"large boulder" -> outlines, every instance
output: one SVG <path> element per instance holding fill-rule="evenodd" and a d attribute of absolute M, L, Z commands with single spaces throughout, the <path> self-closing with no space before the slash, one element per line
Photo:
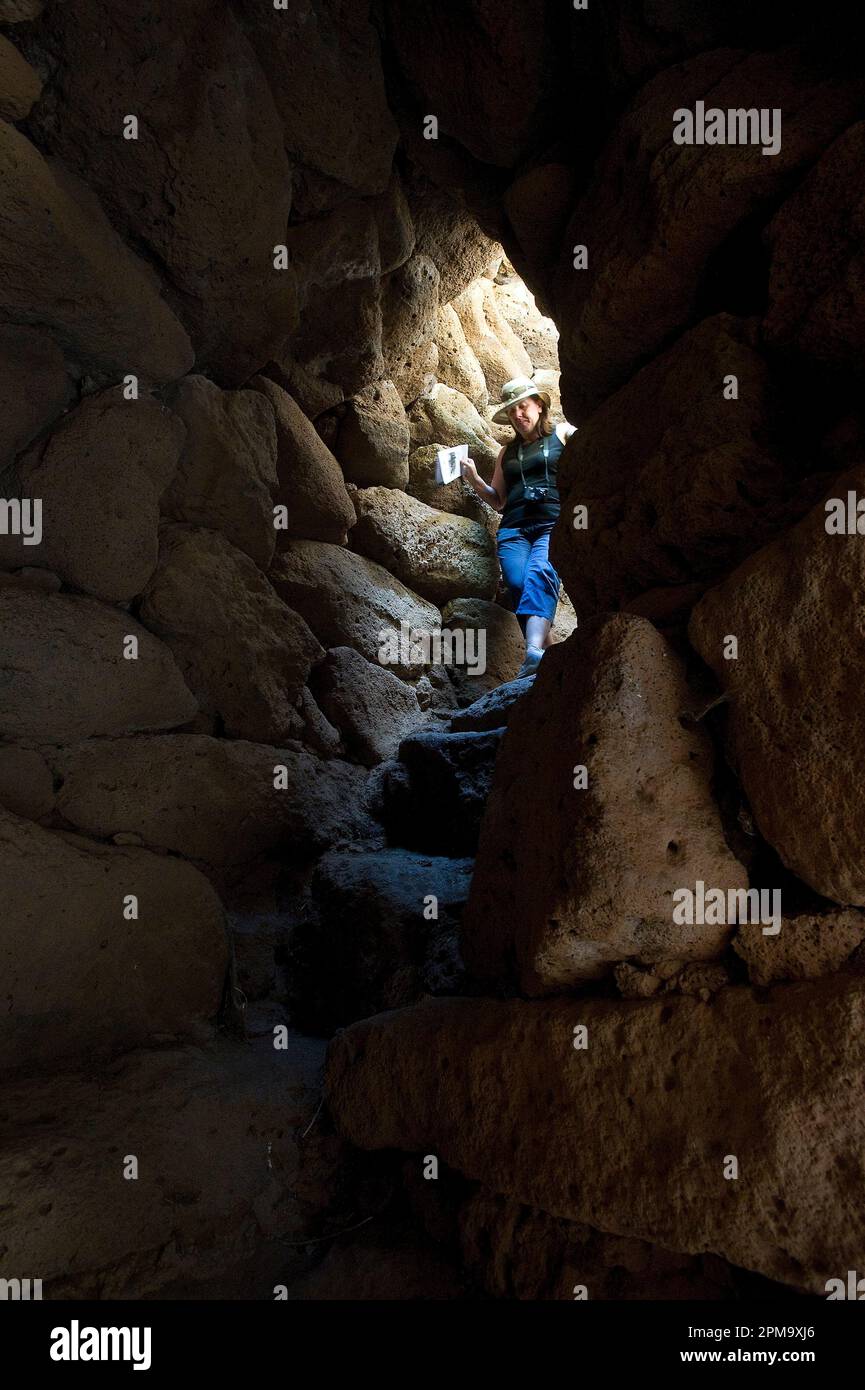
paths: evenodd
<path fill-rule="evenodd" d="M 865 828 L 861 817 L 860 776 L 865 750 L 865 720 L 860 697 L 862 674 L 856 625 L 865 604 L 865 576 L 861 536 L 826 532 L 830 519 L 821 503 L 796 526 L 744 562 L 723 584 L 707 593 L 693 612 L 689 630 L 691 642 L 715 673 L 728 699 L 727 743 L 760 832 L 778 852 L 784 864 L 818 892 L 842 904 L 865 905 Z M 865 468 L 860 467 L 836 478 L 830 494 L 847 505 L 848 491 L 865 496 Z M 731 656 L 730 636 L 738 640 L 738 654 Z"/>
<path fill-rule="evenodd" d="M 172 409 L 186 427 L 186 436 L 177 473 L 163 500 L 163 513 L 175 520 L 217 530 L 266 571 L 275 547 L 273 501 L 277 486 L 277 436 L 273 411 L 255 390 L 223 391 L 203 375 L 185 377 L 171 397 Z"/>
<path fill-rule="evenodd" d="M 514 236 L 520 248 L 539 280 L 545 279 L 558 257 L 576 196 L 578 177 L 573 165 L 557 162 L 534 164 L 519 174 L 504 192 L 503 203 Z"/>
<path fill-rule="evenodd" d="M 530 690 L 534 681 L 534 674 L 504 683 L 480 697 L 467 708 L 457 711 L 450 720 L 450 727 L 453 732 L 482 731 L 505 728 L 517 704 Z"/>
<path fill-rule="evenodd" d="M 0 674 L 0 736 L 65 744 L 83 738 L 172 728 L 189 722 L 196 715 L 199 705 L 185 683 L 169 649 L 128 614 L 84 597 L 46 593 L 22 587 L 0 587 L 0 649 L 3 653 Z"/>
<path fill-rule="evenodd" d="M 436 466 L 438 452 L 446 445 L 435 443 L 416 447 L 409 457 L 409 467 L 410 473 L 407 491 L 411 496 L 439 511 L 466 517 L 481 524 L 494 536 L 498 528 L 498 513 L 481 500 L 465 480 L 461 476 L 446 484 L 438 483 Z"/>
<path fill-rule="evenodd" d="M 350 538 L 351 548 L 381 564 L 410 588 L 440 607 L 459 597 L 489 599 L 496 593 L 499 571 L 492 539 L 485 527 L 469 518 L 440 511 L 402 492 L 384 487 L 358 489 L 353 498 L 358 519 Z"/>
<path fill-rule="evenodd" d="M 50 767 L 44 757 L 35 749 L 14 744 L 2 744 L 0 748 L 0 806 L 25 819 L 38 821 L 48 817 L 55 805 L 54 783 Z"/>
<path fill-rule="evenodd" d="M 520 986 L 529 994 L 559 993 L 580 981 L 605 976 L 616 961 L 707 960 L 721 953 L 732 929 L 724 917 L 720 923 L 678 923 L 674 916 L 677 889 L 696 891 L 696 881 L 723 892 L 748 886 L 745 871 L 728 849 L 711 792 L 712 758 L 708 737 L 681 724 L 679 715 L 688 705 L 688 691 L 678 658 L 650 623 L 626 614 L 594 620 L 564 643 L 546 650 L 529 695 L 518 703 L 509 719 L 483 824 L 470 902 L 464 923 L 466 960 L 480 978 L 506 980 L 515 960 Z"/>
<path fill-rule="evenodd" d="M 7 24 L 21 23 L 38 18 L 44 7 L 45 0 L 0 0 L 0 23 Z"/>
<path fill-rule="evenodd" d="M 787 488 L 782 468 L 771 453 L 767 366 L 755 349 L 756 325 L 721 313 L 703 321 L 640 371 L 619 391 L 608 398 L 570 440 L 560 465 L 563 523 L 552 536 L 551 556 L 578 608 L 589 612 L 612 609 L 653 587 L 676 585 L 720 576 L 768 538 L 787 514 Z M 727 399 L 724 384 L 728 374 L 737 377 L 737 398 Z M 569 524 L 578 505 L 587 507 L 587 525 Z"/>
<path fill-rule="evenodd" d="M 284 748 L 193 734 L 128 739 L 96 739 L 69 745 L 48 756 L 59 787 L 56 806 L 66 822 L 89 835 L 112 838 L 196 861 L 208 874 L 247 865 L 274 851 L 303 860 L 336 843 L 368 835 L 375 830 L 364 809 L 365 772 L 336 759 L 324 762 L 298 746 Z"/>
<path fill-rule="evenodd" d="M 72 384 L 67 374 L 63 353 L 51 336 L 19 324 L 0 324 L 0 471 L 64 410 L 72 396 Z"/>
<path fill-rule="evenodd" d="M 531 377 L 533 368 L 531 359 L 523 343 L 500 311 L 496 298 L 493 282 L 480 277 L 454 300 L 452 306 L 460 321 L 468 345 L 480 365 L 490 397 L 498 402 L 504 382 L 517 377 Z"/>
<path fill-rule="evenodd" d="M 413 181 L 409 188 L 408 199 L 417 235 L 416 250 L 428 257 L 437 267 L 440 277 L 440 298 L 443 305 L 448 304 L 468 287 L 472 280 L 483 273 L 493 253 L 502 251 L 481 229 L 476 218 L 466 205 L 463 197 L 421 176 L 415 163 Z"/>
<path fill-rule="evenodd" d="M 403 399 L 410 399 L 421 390 L 406 389 L 411 380 L 414 355 L 426 341 L 433 338 L 439 302 L 439 273 L 434 263 L 426 256 L 416 252 L 411 258 L 382 280 L 382 348 L 385 366 L 385 376 L 395 381 L 401 375 L 407 377 L 403 384 Z"/>
<path fill-rule="evenodd" d="M 280 360 L 281 375 L 275 376 L 299 403 L 306 414 L 313 418 L 386 376 L 382 347 L 381 278 L 377 273 L 363 277 L 354 276 L 314 291 L 302 311 L 300 325 L 291 340 L 291 357 Z M 269 375 L 274 375 L 274 369 L 268 366 Z"/>
<path fill-rule="evenodd" d="M 220 534 L 200 528 L 171 525 L 162 529 L 159 564 L 141 603 L 141 620 L 168 643 L 204 711 L 221 717 L 228 735 L 273 743 L 295 735 L 300 725 L 296 705 L 313 663 L 324 653 L 304 620 L 281 600 L 255 563 Z"/>
<path fill-rule="evenodd" d="M 769 303 L 765 321 L 766 339 L 774 345 L 792 346 L 809 357 L 839 365 L 858 365 L 865 342 L 865 311 L 861 287 L 865 273 L 862 244 L 865 221 L 865 198 L 862 193 L 862 174 L 865 163 L 865 122 L 859 120 L 835 140 L 772 220 L 765 235 L 772 254 L 769 275 Z"/>
<path fill-rule="evenodd" d="M 567 411 L 579 422 L 690 320 L 711 258 L 749 217 L 768 216 L 772 204 L 846 126 L 861 114 L 862 79 L 827 78 L 820 64 L 793 47 L 772 52 L 749 53 L 727 47 L 701 53 L 655 75 L 630 103 L 604 148 L 563 237 L 551 294 L 562 335 L 559 346 L 562 366 L 568 369 Z M 776 152 L 764 156 L 761 145 L 673 144 L 673 111 L 694 108 L 697 101 L 721 110 L 763 108 L 771 87 L 773 108 L 783 112 L 783 137 Z M 588 266 L 574 269 L 574 247 L 587 247 Z"/>
<path fill-rule="evenodd" d="M 440 630 L 441 614 L 437 608 L 417 596 L 376 563 L 339 547 L 295 540 L 276 559 L 270 576 L 277 593 L 303 616 L 324 647 L 352 646 L 370 661 L 389 666 L 399 677 L 417 677 L 435 661 L 420 648 Z M 391 648 L 396 642 L 399 651 L 392 657 Z"/>
<path fill-rule="evenodd" d="M 474 352 L 468 343 L 460 318 L 452 304 L 444 304 L 438 311 L 436 338 L 436 345 L 438 349 L 438 377 L 441 382 L 464 395 L 481 412 L 489 403 L 489 393 L 483 371 Z"/>
<path fill-rule="evenodd" d="M 286 525 L 278 527 L 276 534 L 277 544 L 281 546 L 289 537 L 296 536 L 342 544 L 355 520 L 355 513 L 347 493 L 339 464 L 318 434 L 313 425 L 287 391 L 269 378 L 256 376 L 250 385 L 269 402 L 275 418 L 278 480 L 277 505 L 285 508 Z"/>
<path fill-rule="evenodd" d="M 241 0 L 238 8 L 273 95 L 282 125 L 285 147 L 294 170 L 293 179 L 295 211 L 310 217 L 345 199 L 347 190 L 366 195 L 381 193 L 389 184 L 398 132 L 389 108 L 381 63 L 379 38 L 365 5 L 347 8 L 337 0 L 324 0 L 313 9 L 262 6 L 255 0 Z"/>
<path fill-rule="evenodd" d="M 494 766 L 501 738 L 501 729 L 480 732 L 420 731 L 403 740 L 398 749 L 398 762 L 386 766 L 384 774 L 382 819 L 391 841 L 415 850 L 450 856 L 473 855 L 477 849 L 479 830 L 492 787 Z"/>
<path fill-rule="evenodd" d="M 865 913 L 852 909 L 822 913 L 806 913 L 783 920 L 781 930 L 777 935 L 765 936 L 747 928 L 740 929 L 733 941 L 734 950 L 746 964 L 749 978 L 755 985 L 765 986 L 778 981 L 815 979 L 841 970 L 865 940 Z"/>
<path fill-rule="evenodd" d="M 524 282 L 515 275 L 502 283 L 495 283 L 492 290 L 493 300 L 499 313 L 526 349 L 532 368 L 536 371 L 546 369 L 558 372 L 559 366 L 557 342 L 559 333 L 553 320 L 541 314 L 537 307 L 534 297 Z"/>
<path fill-rule="evenodd" d="M 363 1149 L 431 1154 L 487 1188 L 550 1214 L 657 1243 L 669 1251 L 709 1252 L 806 1292 L 825 1296 L 826 1280 L 857 1266 L 865 1235 L 858 1180 L 865 1129 L 860 1099 L 865 1073 L 865 983 L 838 976 L 816 982 L 778 986 L 767 994 L 747 988 L 724 988 L 709 1007 L 697 999 L 677 996 L 625 1003 L 600 999 L 521 1001 L 434 999 L 354 1024 L 330 1042 L 326 1079 L 327 1103 L 341 1133 Z M 738 1181 L 729 1175 L 731 1156 L 738 1160 Z"/>
<path fill-rule="evenodd" d="M 525 643 L 516 617 L 511 611 L 494 602 L 468 598 L 460 598 L 447 605 L 442 612 L 442 628 L 452 633 L 462 632 L 466 661 L 454 665 L 453 676 L 462 704 L 471 704 L 482 694 L 516 677 L 525 655 Z"/>
<path fill-rule="evenodd" d="M 463 983 L 463 970 L 457 942 L 458 926 L 471 875 L 471 860 L 416 854 L 393 848 L 372 853 L 330 852 L 317 865 L 312 890 L 317 911 L 301 919 L 293 931 L 287 951 L 289 995 L 293 1018 L 304 1029 L 328 1033 L 353 1021 L 387 1009 L 401 1008 L 427 994 L 455 994 Z"/>
<path fill-rule="evenodd" d="M 195 1035 L 219 1010 L 229 958 L 222 906 L 210 884 L 190 864 L 131 848 L 111 847 L 49 832 L 0 810 L 0 873 L 3 879 L 4 929 L 1 950 L 5 1005 L 0 1026 L 0 1068 L 32 1067 L 85 1052 L 101 1052 Z"/>
<path fill-rule="evenodd" d="M 467 443 L 470 455 L 485 478 L 491 477 L 500 446 L 492 435 L 486 423 L 470 400 L 459 392 L 439 382 L 431 390 L 413 402 L 408 412 L 412 446 L 435 444 L 441 447 Z"/>
<path fill-rule="evenodd" d="M 336 450 L 346 480 L 361 486 L 380 485 L 393 488 L 404 488 L 408 482 L 409 426 L 400 395 L 392 381 L 384 380 L 367 387 L 349 401 L 340 425 Z"/>
<path fill-rule="evenodd" d="M 417 110 L 436 113 L 442 134 L 458 142 L 483 164 L 507 168 L 528 156 L 543 127 L 543 96 L 551 80 L 551 68 L 555 69 L 556 52 L 541 0 L 529 0 L 508 16 L 509 23 L 503 25 L 501 13 L 479 0 L 447 10 L 436 8 L 407 10 L 396 0 L 389 0 L 385 7 L 388 39 Z"/>
<path fill-rule="evenodd" d="M 143 591 L 157 564 L 160 497 L 176 471 L 185 432 L 183 422 L 157 400 L 147 396 L 128 402 L 117 387 L 88 396 L 58 423 L 54 431 L 20 459 L 16 469 L 23 496 L 42 499 L 42 540 L 34 547 L 13 536 L 0 536 L 0 567 L 33 565 L 50 569 L 69 585 L 112 603 L 126 602 Z"/>
<path fill-rule="evenodd" d="M 283 142 L 283 127 L 262 68 L 232 9 L 224 9 L 215 23 L 209 0 L 191 0 L 180 10 L 169 0 L 152 0 L 144 24 L 134 6 L 112 7 L 111 25 L 105 26 L 103 0 L 81 0 L 75 15 L 59 6 L 41 33 L 51 59 L 51 100 L 37 108 L 36 132 L 48 147 L 92 186 L 121 235 L 144 248 L 166 271 L 166 295 L 194 342 L 198 369 L 208 367 L 222 385 L 239 385 L 281 350 L 297 322 L 293 272 L 274 267 L 274 248 L 282 239 L 291 206 L 291 173 Z M 125 139 L 114 93 L 124 91 L 124 112 L 141 113 L 138 139 Z"/>
<path fill-rule="evenodd" d="M 313 674 L 314 691 L 321 708 L 341 734 L 349 753 L 367 766 L 373 766 L 394 755 L 401 740 L 422 722 L 423 716 L 416 692 L 412 687 L 381 665 L 369 661 L 353 648 L 342 646 L 331 649 Z"/>
<path fill-rule="evenodd" d="M 275 1049 L 271 1039 L 245 1045 L 225 1036 L 210 1046 L 138 1050 L 97 1071 L 55 1073 L 4 1086 L 0 1178 L 5 1196 L 4 1241 L 9 1270 L 40 1271 L 46 1299 L 232 1298 L 240 1288 L 259 1300 L 273 1301 L 275 1285 L 296 1260 L 284 1243 L 290 1237 L 313 1237 L 321 1228 L 321 1211 L 333 1197 L 340 1147 L 331 1139 L 319 1143 L 314 1132 L 301 1139 L 318 1102 L 323 1043 L 289 1035 L 289 1047 Z M 135 1180 L 127 1180 L 130 1156 L 139 1160 Z"/>
<path fill-rule="evenodd" d="M 6 38 L 0 35 L 0 119 L 13 122 L 24 120 L 41 93 L 42 85 L 40 78 L 14 45 Z"/>
<path fill-rule="evenodd" d="M 131 372 L 151 381 L 165 381 L 181 376 L 192 366 L 194 354 L 187 334 L 160 295 L 159 283 L 152 271 L 129 251 L 108 221 L 95 195 L 58 162 L 48 163 L 36 148 L 13 127 L 0 122 L 0 177 L 5 193 L 0 225 L 0 321 L 49 329 L 66 352 L 91 369 L 116 376 Z M 124 146 L 134 160 L 138 145 L 118 138 L 113 128 L 108 142 L 115 148 Z"/>
<path fill-rule="evenodd" d="M 593 1302 L 696 1300 L 730 1299 L 737 1296 L 737 1286 L 754 1290 L 755 1278 L 732 1268 L 714 1254 L 698 1255 L 679 1254 L 625 1234 L 612 1234 L 529 1207 L 478 1185 L 458 1211 L 459 1239 L 463 1265 L 491 1298 L 531 1302 L 574 1301 L 576 1287 L 583 1286 Z"/>

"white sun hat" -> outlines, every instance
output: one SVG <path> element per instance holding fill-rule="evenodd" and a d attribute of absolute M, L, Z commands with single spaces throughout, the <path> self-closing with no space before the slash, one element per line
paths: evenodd
<path fill-rule="evenodd" d="M 551 404 L 551 398 L 549 392 L 541 388 L 530 378 L 521 377 L 513 379 L 505 383 L 502 389 L 502 400 L 499 407 L 492 417 L 492 423 L 506 424 L 510 423 L 508 418 L 507 411 L 521 400 L 531 396 L 541 397 L 548 409 Z"/>

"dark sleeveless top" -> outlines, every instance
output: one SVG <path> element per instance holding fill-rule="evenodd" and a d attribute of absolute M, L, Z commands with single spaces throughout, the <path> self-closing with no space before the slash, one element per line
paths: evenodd
<path fill-rule="evenodd" d="M 500 527 L 519 527 L 525 524 L 553 523 L 559 515 L 560 505 L 558 498 L 537 503 L 526 504 L 523 499 L 523 474 L 527 485 L 546 486 L 542 439 L 523 446 L 522 476 L 518 459 L 518 443 L 515 439 L 507 446 L 501 462 L 506 490 L 506 503 L 501 516 Z M 557 462 L 565 446 L 555 431 L 548 437 L 548 460 L 547 469 L 550 487 L 557 488 Z"/>

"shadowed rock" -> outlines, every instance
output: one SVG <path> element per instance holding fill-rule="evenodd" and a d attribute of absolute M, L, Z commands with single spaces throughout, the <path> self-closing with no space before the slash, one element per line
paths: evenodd
<path fill-rule="evenodd" d="M 530 994 L 557 993 L 581 980 L 605 976 L 614 962 L 631 957 L 645 964 L 669 956 L 709 960 L 720 953 L 732 928 L 725 924 L 675 922 L 676 890 L 694 888 L 697 880 L 723 891 L 747 886 L 746 873 L 727 847 L 710 788 L 712 757 L 706 737 L 683 727 L 678 716 L 688 707 L 688 692 L 678 660 L 663 638 L 645 620 L 618 615 L 593 621 L 563 644 L 548 649 L 528 694 L 511 713 L 483 822 L 471 897 L 464 924 L 464 952 L 472 970 L 481 978 L 503 980 L 514 970 L 523 989 Z"/>

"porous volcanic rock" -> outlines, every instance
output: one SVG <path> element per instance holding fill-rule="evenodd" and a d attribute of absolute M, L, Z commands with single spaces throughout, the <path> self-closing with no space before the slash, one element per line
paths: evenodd
<path fill-rule="evenodd" d="M 858 1183 L 864 1134 L 860 1099 L 865 1069 L 865 981 L 839 976 L 777 987 L 764 997 L 747 987 L 724 988 L 710 1007 L 694 998 L 670 997 L 638 1001 L 434 999 L 356 1023 L 330 1042 L 326 1078 L 327 1099 L 340 1132 L 360 1148 L 432 1154 L 488 1188 L 552 1215 L 627 1234 L 684 1253 L 716 1252 L 734 1264 L 824 1297 L 826 1279 L 855 1266 L 865 1235 Z M 724 1176 L 729 1155 L 738 1159 L 739 1181 Z M 576 1049 L 577 1028 L 584 1027 L 587 1046 Z"/>
<path fill-rule="evenodd" d="M 565 643 L 546 650 L 531 691 L 513 710 L 507 727 L 483 824 L 469 907 L 464 922 L 464 950 L 471 969 L 481 978 L 506 979 L 515 962 L 519 983 L 528 994 L 558 993 L 579 981 L 604 976 L 616 961 L 632 958 L 645 965 L 666 957 L 703 960 L 719 955 L 732 929 L 727 923 L 675 923 L 676 890 L 696 890 L 697 881 L 720 891 L 748 887 L 745 871 L 727 847 L 710 788 L 713 760 L 707 736 L 679 722 L 689 698 L 680 661 L 650 623 L 625 614 L 593 620 Z"/>

